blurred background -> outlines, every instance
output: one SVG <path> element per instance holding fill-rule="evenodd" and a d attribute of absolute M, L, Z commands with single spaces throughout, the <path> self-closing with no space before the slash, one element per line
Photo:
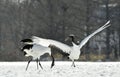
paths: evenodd
<path fill-rule="evenodd" d="M 109 20 L 111 20 L 111 26 L 100 33 L 96 35 L 92 38 L 90 40 L 82 49 L 82 53 L 79 59 L 79 61 L 120 61 L 120 0 L 0 0 L 0 61 L 23 61 L 28 59 L 30 58 L 25 58 L 23 54 L 20 50 L 22 46 L 20 42 L 20 40 L 27 38 L 29 38 L 33 35 L 39 36 L 40 37 L 52 39 L 60 41 L 69 45 L 71 45 L 71 40 L 65 41 L 65 38 L 70 35 L 68 34 L 73 34 L 77 36 L 74 41 L 80 41 L 104 24 Z M 53 50 L 54 52 L 54 57 L 58 60 L 69 60 L 65 58 L 60 54 L 55 52 L 58 50 Z M 44 55 L 41 60 L 51 60 L 47 57 L 44 57 L 47 55 Z"/>

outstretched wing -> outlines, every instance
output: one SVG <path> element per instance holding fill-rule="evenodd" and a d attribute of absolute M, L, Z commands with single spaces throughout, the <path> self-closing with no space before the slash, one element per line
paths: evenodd
<path fill-rule="evenodd" d="M 110 21 L 108 21 L 108 22 L 98 29 L 88 36 L 84 39 L 83 39 L 79 45 L 80 49 L 87 43 L 90 38 L 104 29 L 110 26 Z"/>
<path fill-rule="evenodd" d="M 55 47 L 61 50 L 66 53 L 70 53 L 71 51 L 71 47 L 61 42 L 54 40 L 41 38 L 36 36 L 32 36 L 33 43 L 42 45 L 43 46 L 49 47 L 50 46 Z"/>

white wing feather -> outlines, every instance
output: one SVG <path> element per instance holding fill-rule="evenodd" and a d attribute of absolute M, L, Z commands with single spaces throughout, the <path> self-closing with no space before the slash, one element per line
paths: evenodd
<path fill-rule="evenodd" d="M 79 45 L 80 49 L 87 43 L 90 38 L 104 29 L 110 26 L 109 22 L 110 24 L 110 21 L 108 21 L 108 22 L 98 29 L 88 36 L 84 39 L 83 39 Z"/>
<path fill-rule="evenodd" d="M 36 44 L 40 44 L 40 45 L 48 47 L 50 45 L 52 45 L 60 49 L 64 52 L 66 53 L 70 53 L 71 51 L 71 47 L 65 44 L 58 41 L 53 40 L 49 39 L 46 39 L 35 36 L 32 36 L 33 42 Z"/>

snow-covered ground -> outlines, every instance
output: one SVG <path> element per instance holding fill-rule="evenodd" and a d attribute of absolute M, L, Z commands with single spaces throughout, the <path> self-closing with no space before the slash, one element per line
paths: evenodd
<path fill-rule="evenodd" d="M 63 61 L 64 62 L 55 62 L 55 66 L 51 69 L 50 68 L 51 62 L 41 62 L 41 65 L 42 63 L 44 69 L 42 70 L 40 67 L 37 71 L 37 67 L 36 62 L 31 62 L 29 66 L 27 71 L 25 70 L 27 63 L 28 62 L 0 62 L 0 77 L 120 77 L 120 62 L 75 62 L 76 66 L 75 68 L 70 66 L 72 63 L 71 62 L 67 62 Z"/>

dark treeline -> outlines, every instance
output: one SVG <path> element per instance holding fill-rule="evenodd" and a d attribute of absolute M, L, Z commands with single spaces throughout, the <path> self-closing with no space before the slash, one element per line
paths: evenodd
<path fill-rule="evenodd" d="M 45 38 L 48 38 L 60 41 L 70 45 L 69 41 L 65 42 L 64 39 L 70 34 L 74 34 L 77 36 L 75 40 L 77 41 L 81 41 L 84 37 L 90 34 L 95 30 L 97 29 L 109 20 L 111 21 L 111 26 L 105 30 L 93 37 L 82 49 L 82 54 L 80 58 L 80 60 L 84 60 L 91 61 L 89 60 L 96 61 L 100 60 L 105 61 L 120 61 L 120 0 L 0 0 L 0 61 L 5 61 L 26 60 L 26 59 L 23 55 L 20 50 L 21 46 L 20 40 L 24 38 L 28 38 L 34 35 Z M 56 58 L 57 59 L 61 60 L 62 56 L 59 54 L 55 54 Z"/>

